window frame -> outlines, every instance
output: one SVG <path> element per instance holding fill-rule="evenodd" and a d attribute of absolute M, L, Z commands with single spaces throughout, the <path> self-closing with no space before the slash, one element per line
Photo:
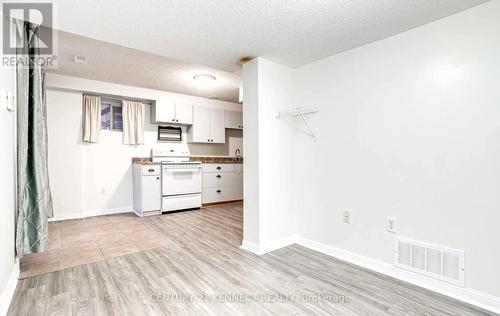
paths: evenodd
<path fill-rule="evenodd" d="M 122 110 L 123 104 L 121 100 L 108 98 L 101 98 L 101 115 L 102 113 L 102 107 L 105 105 L 110 107 L 110 121 L 109 128 L 103 128 L 102 123 L 102 115 L 101 118 L 101 130 L 123 132 L 123 114 L 121 118 L 122 122 L 122 128 L 116 128 L 115 125 L 114 116 L 115 112 L 119 109 L 120 113 Z"/>

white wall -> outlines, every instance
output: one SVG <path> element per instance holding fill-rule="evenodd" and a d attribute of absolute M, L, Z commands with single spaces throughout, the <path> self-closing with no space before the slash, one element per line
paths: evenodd
<path fill-rule="evenodd" d="M 259 135 L 260 131 L 259 126 L 259 93 L 258 58 L 243 65 L 243 90 L 245 91 L 243 100 L 244 104 L 243 126 L 246 128 L 244 130 L 243 145 L 246 151 L 244 167 L 244 196 L 243 225 L 243 245 L 247 244 L 254 245 L 260 245 L 260 226 L 259 205 L 260 201 L 259 196 L 259 154 Z"/>
<path fill-rule="evenodd" d="M 122 145 L 122 132 L 101 131 L 99 142 L 95 144 L 81 143 L 82 91 L 153 100 L 165 99 L 181 101 L 233 110 L 241 110 L 241 104 L 206 99 L 171 93 L 57 75 L 49 74 L 47 78 L 48 137 L 49 147 L 49 173 L 54 206 L 55 219 L 96 215 L 105 212 L 131 211 L 132 205 L 132 180 L 131 163 L 132 157 L 149 157 L 153 146 L 157 143 L 157 126 L 149 123 L 150 107 L 146 107 L 145 145 L 136 146 Z M 220 145 L 204 144 L 189 144 L 192 155 L 233 155 L 229 151 L 231 144 L 241 143 L 242 131 L 226 130 L 226 144 Z M 184 135 L 187 129 L 183 128 Z"/>
<path fill-rule="evenodd" d="M 387 216 L 397 217 L 397 235 L 465 251 L 466 287 L 500 298 L 500 250 L 499 246 L 500 198 L 498 191 L 500 184 L 500 1 L 492 1 L 477 7 L 401 34 L 303 66 L 292 73 L 294 80 L 288 88 L 278 87 L 279 95 L 265 106 L 288 102 L 292 96 L 293 105 L 319 109 L 319 113 L 309 120 L 320 141 L 314 144 L 308 137 L 281 138 L 292 144 L 284 145 L 278 156 L 293 162 L 281 164 L 269 161 L 266 169 L 262 162 L 275 156 L 280 145 L 268 146 L 274 140 L 273 133 L 283 122 L 271 122 L 271 115 L 266 115 L 269 125 L 259 123 L 259 135 L 266 134 L 270 139 L 259 139 L 260 187 L 279 194 L 274 204 L 287 203 L 298 205 L 296 233 L 303 238 L 390 265 L 393 261 L 393 234 L 385 231 Z M 258 102 L 264 103 L 260 98 L 270 89 L 276 89 L 275 75 L 271 71 L 264 76 L 259 74 Z M 274 216 L 264 217 L 263 204 L 274 205 L 271 201 L 263 202 L 261 194 L 260 226 L 277 225 Z M 295 178 L 286 177 L 277 181 L 261 176 L 269 172 L 279 178 L 287 172 L 295 174 Z M 351 210 L 351 225 L 341 223 L 343 210 Z M 283 221 L 280 225 L 292 225 Z"/>
<path fill-rule="evenodd" d="M 259 248 L 258 252 L 264 251 L 270 244 L 293 235 L 296 231 L 295 222 L 295 203 L 289 197 L 295 195 L 294 184 L 297 180 L 294 173 L 290 171 L 294 168 L 292 158 L 296 149 L 294 140 L 297 135 L 285 124 L 281 124 L 276 117 L 277 112 L 288 108 L 295 102 L 289 90 L 293 84 L 292 79 L 292 69 L 271 62 L 261 58 L 257 58 L 244 65 L 244 104 L 245 148 L 251 148 L 250 153 L 245 154 L 245 176 L 244 239 L 243 246 L 247 248 L 254 247 Z M 254 244 L 248 247 L 248 243 Z"/>
<path fill-rule="evenodd" d="M 500 1 L 494 1 L 399 35 L 307 65 L 297 70 L 296 75 L 300 89 L 297 102 L 319 108 L 320 112 L 313 120 L 319 139 L 319 144 L 310 144 L 297 158 L 303 169 L 302 210 L 298 221 L 300 225 L 299 235 L 389 263 L 393 260 L 393 235 L 384 231 L 387 216 L 398 218 L 397 235 L 464 250 L 466 254 L 466 286 L 500 297 L 500 284 L 491 280 L 500 280 L 500 248 L 491 245 L 499 240 L 500 206 L 500 101 Z M 352 224 L 346 225 L 341 221 L 343 209 L 352 211 Z"/>
<path fill-rule="evenodd" d="M 280 65 L 263 59 L 258 59 L 259 83 L 259 154 L 260 194 L 261 244 L 265 246 L 271 242 L 285 238 L 295 233 L 295 211 L 296 205 L 290 196 L 295 196 L 295 185 L 298 180 L 293 171 L 295 167 L 292 158 L 297 150 L 295 139 L 298 135 L 285 124 L 276 118 L 278 112 L 290 108 L 295 102 L 294 98 L 290 91 L 293 86 L 293 79 L 292 69 Z"/>
<path fill-rule="evenodd" d="M 15 262 L 15 241 L 14 237 L 15 217 L 15 197 L 14 166 L 15 157 L 14 136 L 15 138 L 14 130 L 15 112 L 11 112 L 7 111 L 5 102 L 2 99 L 0 110 L 0 132 L 2 143 L 2 148 L 0 152 L 0 211 L 1 215 L 0 226 L 0 308 L 0 314 L 6 311 L 15 285 L 16 277 L 15 272 L 17 269 Z M 14 69 L 4 67 L 0 65 L 0 93 L 4 97 L 4 93 L 8 92 L 14 95 L 16 94 L 15 77 L 15 73 Z"/>

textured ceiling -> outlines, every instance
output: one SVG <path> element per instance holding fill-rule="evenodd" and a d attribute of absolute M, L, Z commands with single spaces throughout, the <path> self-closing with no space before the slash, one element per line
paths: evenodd
<path fill-rule="evenodd" d="M 176 59 L 229 71 L 239 70 L 239 58 L 246 56 L 260 56 L 288 66 L 296 67 L 358 46 L 384 38 L 463 10 L 486 1 L 482 0 L 271 0 L 164 0 L 58 0 L 57 5 L 57 28 L 62 30 Z"/>
<path fill-rule="evenodd" d="M 232 73 L 194 64 L 188 63 L 157 55 L 65 32 L 58 31 L 58 68 L 48 71 L 55 73 L 108 82 L 193 95 L 208 98 L 216 97 L 218 99 L 234 102 L 238 102 L 238 90 L 242 76 L 238 73 Z M 199 73 L 210 73 L 218 78 L 209 86 L 201 86 L 193 80 L 193 76 Z M 87 64 L 75 64 L 74 59 L 75 55 L 87 57 Z"/>

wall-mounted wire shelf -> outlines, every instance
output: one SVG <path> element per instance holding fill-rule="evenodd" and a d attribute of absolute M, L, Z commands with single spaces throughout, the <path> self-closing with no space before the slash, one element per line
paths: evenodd
<path fill-rule="evenodd" d="M 306 118 L 307 116 L 318 113 L 319 111 L 320 110 L 310 109 L 303 109 L 302 107 L 298 107 L 293 109 L 278 112 L 276 118 L 280 119 L 284 117 L 300 117 L 302 120 L 308 131 L 309 132 L 302 132 L 304 133 L 310 137 L 316 142 L 317 140 L 315 135 L 309 123 Z"/>

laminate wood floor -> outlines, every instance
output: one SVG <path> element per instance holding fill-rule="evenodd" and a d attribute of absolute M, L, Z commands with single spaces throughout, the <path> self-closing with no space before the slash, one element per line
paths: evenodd
<path fill-rule="evenodd" d="M 239 249 L 242 237 L 242 204 L 208 208 L 203 210 L 173 213 L 145 219 L 144 223 L 166 241 L 163 247 L 108 259 L 20 280 L 9 311 L 10 315 L 291 315 L 494 315 L 487 312 L 431 292 L 349 264 L 303 247 L 295 245 L 261 256 L 256 255 Z"/>

